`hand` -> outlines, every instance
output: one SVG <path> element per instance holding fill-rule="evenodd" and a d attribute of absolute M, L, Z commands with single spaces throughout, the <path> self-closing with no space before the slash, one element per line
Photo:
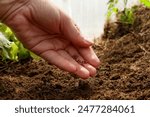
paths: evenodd
<path fill-rule="evenodd" d="M 66 71 L 74 73 L 83 78 L 87 78 L 96 74 L 96 69 L 99 65 L 99 60 L 91 47 L 92 43 L 88 41 L 81 35 L 79 30 L 78 28 L 70 18 L 62 11 L 51 2 L 51 0 L 27 0 L 29 1 L 14 11 L 9 15 L 5 21 L 6 24 L 12 28 L 16 35 L 25 46 L 27 48 L 32 51 L 46 60 L 51 64 L 56 65 L 57 67 Z"/>

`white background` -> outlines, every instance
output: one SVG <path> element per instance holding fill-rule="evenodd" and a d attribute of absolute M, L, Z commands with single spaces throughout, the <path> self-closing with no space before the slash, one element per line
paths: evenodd
<path fill-rule="evenodd" d="M 149 100 L 145 101 L 135 100 L 123 100 L 125 101 L 117 100 L 79 100 L 67 100 L 69 101 L 61 100 L 63 101 L 59 100 L 31 100 L 33 101 L 27 100 L 22 101 L 20 100 L 14 100 L 12 101 L 9 100 L 5 101 L 0 101 L 0 116 L 3 117 L 149 117 L 150 115 L 150 102 Z M 114 113 L 102 113 L 104 114 L 98 113 L 91 113 L 87 114 L 86 112 L 82 114 L 80 113 L 79 115 L 78 110 L 78 106 L 81 105 L 85 107 L 87 105 L 110 105 L 112 106 L 119 105 L 117 106 L 122 105 L 124 106 L 129 105 L 129 106 L 134 105 L 135 109 L 135 113 L 117 113 L 117 115 L 114 111 Z M 70 106 L 70 110 L 75 109 L 75 111 L 73 111 L 69 114 L 61 114 L 63 113 L 55 114 L 49 113 L 44 114 L 38 113 L 40 114 L 35 113 L 23 114 L 16 114 L 15 112 L 15 108 L 19 106 L 20 105 L 23 107 L 27 107 L 27 108 L 32 106 L 43 107 L 52 107 L 50 106 L 58 107 L 62 107 L 66 104 L 69 108 Z"/>
<path fill-rule="evenodd" d="M 56 4 L 72 17 L 75 22 L 77 23 L 81 30 L 84 35 L 88 37 L 92 38 L 100 36 L 103 32 L 103 30 L 105 19 L 106 14 L 107 10 L 107 6 L 106 4 L 108 0 L 54 0 L 52 1 Z M 135 4 L 137 0 L 128 0 L 129 2 L 129 7 L 131 4 Z M 120 6 L 122 6 L 122 3 L 120 3 Z M 119 0 L 122 1 L 124 0 Z"/>

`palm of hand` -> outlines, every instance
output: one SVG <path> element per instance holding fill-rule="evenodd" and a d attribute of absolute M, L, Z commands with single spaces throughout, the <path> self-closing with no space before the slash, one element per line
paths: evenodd
<path fill-rule="evenodd" d="M 99 63 L 99 61 L 91 47 L 90 48 L 89 43 L 85 42 L 80 35 L 79 31 L 69 18 L 68 16 L 55 7 L 54 7 L 47 3 L 44 8 L 45 9 L 39 10 L 40 7 L 38 3 L 35 8 L 32 4 L 27 7 L 22 8 L 15 16 L 13 16 L 12 20 L 8 21 L 7 24 L 13 29 L 17 36 L 25 46 L 26 47 L 49 62 L 51 64 L 55 65 L 60 68 L 67 71 L 72 72 L 78 75 L 83 78 L 87 78 L 91 76 L 95 75 L 96 71 L 95 67 L 97 67 Z"/>

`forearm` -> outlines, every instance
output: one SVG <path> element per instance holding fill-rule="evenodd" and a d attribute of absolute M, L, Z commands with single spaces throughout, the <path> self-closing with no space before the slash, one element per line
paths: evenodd
<path fill-rule="evenodd" d="M 0 0 L 0 22 L 5 22 L 9 17 L 10 16 L 18 10 L 19 10 L 20 7 L 21 9 L 22 5 L 23 5 L 29 1 L 30 0 Z"/>

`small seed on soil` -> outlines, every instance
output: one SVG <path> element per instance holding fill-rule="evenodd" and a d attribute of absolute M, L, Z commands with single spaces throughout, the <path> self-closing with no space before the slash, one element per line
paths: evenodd
<path fill-rule="evenodd" d="M 87 63 L 85 60 L 80 60 L 78 56 L 76 55 L 73 56 L 73 57 L 75 61 L 79 63 L 81 65 L 83 65 Z"/>

